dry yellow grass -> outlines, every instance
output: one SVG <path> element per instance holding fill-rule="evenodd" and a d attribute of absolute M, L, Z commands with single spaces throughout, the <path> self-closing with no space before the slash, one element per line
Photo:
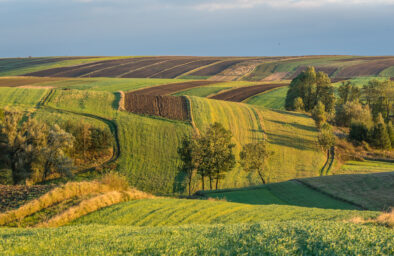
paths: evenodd
<path fill-rule="evenodd" d="M 348 222 L 359 224 L 362 224 L 373 223 L 385 226 L 392 228 L 394 228 L 394 208 L 392 208 L 391 211 L 387 212 L 384 212 L 374 219 L 365 219 L 359 216 L 351 218 Z"/>
<path fill-rule="evenodd" d="M 131 200 L 143 199 L 154 198 L 154 196 L 134 189 L 130 189 L 125 191 L 111 191 L 83 201 L 78 205 L 70 208 L 62 213 L 54 217 L 46 222 L 38 224 L 37 227 L 55 227 L 62 226 L 78 218 L 87 214 L 108 206 L 119 203 L 124 202 Z"/>
<path fill-rule="evenodd" d="M 0 226 L 8 223 L 15 220 L 19 220 L 25 217 L 41 210 L 64 200 L 79 196 L 95 193 L 99 193 L 106 192 L 114 190 L 114 188 L 106 184 L 96 181 L 91 182 L 70 182 L 60 187 L 55 188 L 42 196 L 24 205 L 17 209 L 6 212 L 0 215 Z"/>

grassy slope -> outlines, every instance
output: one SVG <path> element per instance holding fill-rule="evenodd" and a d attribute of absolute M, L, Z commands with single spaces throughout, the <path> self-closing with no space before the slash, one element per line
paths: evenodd
<path fill-rule="evenodd" d="M 296 181 L 287 181 L 285 182 L 275 183 L 259 186 L 219 191 L 205 192 L 203 196 L 217 198 L 224 198 L 228 201 L 251 204 L 268 205 L 273 204 L 302 206 L 307 207 L 313 207 L 331 209 L 360 209 L 353 205 L 333 198 L 310 188 Z"/>
<path fill-rule="evenodd" d="M 7 255 L 17 254 L 22 255 L 30 254 L 35 255 L 49 254 L 54 255 L 111 255 L 120 254 L 143 255 L 318 255 L 390 255 L 394 249 L 393 238 L 393 231 L 384 227 L 370 226 L 328 221 L 290 221 L 288 222 L 264 222 L 257 224 L 211 225 L 191 225 L 176 227 L 141 227 L 90 225 L 75 226 L 52 229 L 0 229 L 0 247 L 3 253 Z"/>
<path fill-rule="evenodd" d="M 271 182 L 282 181 L 297 177 L 308 177 L 317 175 L 319 168 L 324 164 L 324 155 L 317 150 L 316 141 L 317 132 L 314 126 L 313 120 L 304 115 L 287 112 L 273 111 L 265 109 L 257 109 L 249 105 L 244 104 L 212 100 L 195 97 L 191 97 L 193 118 L 197 127 L 201 130 L 216 121 L 222 123 L 226 128 L 231 130 L 234 136 L 234 141 L 236 145 L 235 152 L 237 158 L 242 145 L 254 141 L 262 139 L 267 135 L 270 145 L 270 149 L 274 152 L 274 156 L 270 159 L 268 169 L 268 178 Z M 227 174 L 222 183 L 222 187 L 242 187 L 261 183 L 256 173 L 249 174 L 242 171 L 236 167 L 234 170 Z"/>
<path fill-rule="evenodd" d="M 121 151 L 118 168 L 122 172 L 126 174 L 130 179 L 131 184 L 142 190 L 159 193 L 167 193 L 178 192 L 181 188 L 179 187 L 182 177 L 178 175 L 180 163 L 176 151 L 181 139 L 188 134 L 190 134 L 192 129 L 190 125 L 183 122 L 169 120 L 117 111 L 117 104 L 118 100 L 114 94 L 107 92 L 84 90 L 58 90 L 50 97 L 49 106 L 56 108 L 97 115 L 103 117 L 113 120 L 117 124 Z"/>
<path fill-rule="evenodd" d="M 254 96 L 248 99 L 245 103 L 258 106 L 274 109 L 284 110 L 285 100 L 288 89 L 288 87 L 282 87 L 280 88 L 274 89 Z"/>
<path fill-rule="evenodd" d="M 394 171 L 394 163 L 385 162 L 377 161 L 348 161 L 337 170 L 332 170 L 332 174 L 363 174 L 381 172 L 390 172 Z"/>
<path fill-rule="evenodd" d="M 363 174 L 347 175 L 337 175 L 304 179 L 302 181 L 320 190 L 363 206 L 366 208 L 374 210 L 377 209 L 384 209 L 394 206 L 394 172 L 389 172 L 387 173 Z"/>
<path fill-rule="evenodd" d="M 355 216 L 372 217 L 376 217 L 379 212 L 365 211 L 324 209 L 292 206 L 286 205 L 254 205 L 217 201 L 176 199 L 165 198 L 161 199 L 152 199 L 133 201 L 118 204 L 92 213 L 74 221 L 73 225 L 88 224 L 122 225 L 139 226 L 168 226 L 192 224 L 225 224 L 248 223 L 256 223 L 264 221 L 275 221 L 326 220 L 333 220 L 338 221 L 347 220 Z"/>
<path fill-rule="evenodd" d="M 157 85 L 182 82 L 186 80 L 174 79 L 156 79 L 134 78 L 58 78 L 36 77 L 8 77 L 0 77 L 0 85 L 3 86 L 28 85 L 32 87 L 45 87 L 62 88 L 86 90 L 103 91 L 113 92 L 120 91 L 129 91 Z"/>
<path fill-rule="evenodd" d="M 0 87 L 0 107 L 10 106 L 27 107 L 35 107 L 46 94 L 49 91 L 46 89 L 34 89 L 20 88 L 16 88 Z"/>

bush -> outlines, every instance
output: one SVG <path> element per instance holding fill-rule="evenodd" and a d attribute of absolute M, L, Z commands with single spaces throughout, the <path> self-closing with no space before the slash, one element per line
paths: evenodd
<path fill-rule="evenodd" d="M 338 126 L 349 127 L 350 127 L 351 123 L 354 122 L 359 122 L 361 121 L 369 125 L 372 124 L 372 117 L 371 112 L 368 106 L 363 107 L 360 103 L 356 102 L 347 102 L 346 104 L 342 104 L 337 106 L 336 111 L 335 121 Z"/>
<path fill-rule="evenodd" d="M 319 101 L 317 105 L 316 105 L 312 111 L 312 117 L 315 121 L 317 127 L 320 129 L 321 125 L 325 122 L 327 118 L 326 116 L 325 107 L 323 103 Z"/>
<path fill-rule="evenodd" d="M 129 184 L 127 179 L 126 176 L 122 175 L 117 172 L 113 171 L 111 171 L 107 173 L 101 178 L 101 183 L 107 185 L 113 189 L 120 190 L 120 191 L 125 190 L 126 190 L 129 188 Z"/>
<path fill-rule="evenodd" d="M 369 141 L 369 136 L 368 138 L 369 132 L 369 130 L 366 124 L 361 122 L 352 122 L 350 126 L 349 139 L 360 142 L 365 141 Z"/>

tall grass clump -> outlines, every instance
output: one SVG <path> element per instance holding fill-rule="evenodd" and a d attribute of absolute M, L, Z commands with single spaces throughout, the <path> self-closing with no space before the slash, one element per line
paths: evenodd
<path fill-rule="evenodd" d="M 16 220 L 20 220 L 27 216 L 28 216 L 41 210 L 68 199 L 74 198 L 96 193 L 103 193 L 113 191 L 121 191 L 126 190 L 129 188 L 127 180 L 124 176 L 118 175 L 116 173 L 110 172 L 102 177 L 102 179 L 98 181 L 69 182 L 59 187 L 55 188 L 42 196 L 24 205 L 17 209 L 0 214 L 0 226 Z"/>
<path fill-rule="evenodd" d="M 70 208 L 62 213 L 54 217 L 48 221 L 37 225 L 39 227 L 56 227 L 64 225 L 78 218 L 87 214 L 108 206 L 115 204 L 132 200 L 153 198 L 153 196 L 144 192 L 133 189 L 129 189 L 125 191 L 111 191 L 94 197 L 83 201 L 79 205 Z"/>
<path fill-rule="evenodd" d="M 385 226 L 390 228 L 394 228 L 394 209 L 393 207 L 390 211 L 381 213 L 380 215 L 375 218 L 369 219 L 365 219 L 361 217 L 358 216 L 350 219 L 349 222 L 359 224 L 364 224 L 371 223 L 380 225 Z"/>

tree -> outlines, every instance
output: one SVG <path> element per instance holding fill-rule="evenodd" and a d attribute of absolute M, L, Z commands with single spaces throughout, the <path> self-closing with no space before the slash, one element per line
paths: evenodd
<path fill-rule="evenodd" d="M 181 145 L 178 149 L 178 154 L 180 158 L 183 163 L 181 170 L 185 175 L 188 183 L 188 189 L 189 197 L 191 194 L 191 188 L 193 176 L 194 176 L 197 168 L 198 168 L 197 162 L 197 156 L 192 154 L 197 152 L 196 151 L 196 146 L 193 142 L 195 141 L 188 138 L 184 138 L 182 141 Z"/>
<path fill-rule="evenodd" d="M 207 129 L 201 138 L 202 151 L 205 152 L 205 156 L 203 159 L 203 163 L 204 168 L 207 172 L 210 182 L 210 187 L 212 190 L 212 185 L 211 183 L 213 179 L 216 179 L 216 190 L 218 187 L 219 181 L 224 178 L 225 173 L 233 169 L 236 163 L 234 154 L 232 152 L 235 145 L 231 143 L 232 136 L 231 131 L 225 129 L 221 124 L 216 122 Z"/>
<path fill-rule="evenodd" d="M 261 179 L 263 184 L 266 184 L 263 173 L 266 162 L 266 159 L 272 154 L 268 151 L 265 139 L 264 141 L 260 141 L 255 143 L 250 143 L 245 145 L 240 153 L 240 160 L 241 165 L 245 171 L 252 172 L 258 171 L 257 172 Z"/>
<path fill-rule="evenodd" d="M 318 142 L 323 151 L 326 151 L 327 153 L 327 162 L 329 161 L 330 155 L 330 150 L 334 145 L 335 147 L 335 136 L 333 133 L 332 128 L 329 124 L 325 123 L 321 126 L 321 129 L 318 135 Z"/>
<path fill-rule="evenodd" d="M 304 105 L 305 111 L 310 112 L 314 108 L 316 104 L 320 101 L 324 104 L 327 112 L 330 112 L 334 110 L 335 101 L 334 88 L 331 84 L 330 77 L 329 79 L 328 75 L 322 72 L 316 72 L 313 67 L 308 67 L 305 71 L 300 73 L 297 77 L 293 79 L 290 85 L 287 93 L 285 102 L 285 106 L 287 110 L 295 110 L 296 108 L 295 100 L 299 97 L 301 98 Z"/>
<path fill-rule="evenodd" d="M 47 125 L 38 123 L 37 121 L 29 117 L 24 121 L 22 120 L 23 114 L 20 112 L 12 110 L 5 110 L 4 117 L 0 127 L 1 134 L 4 139 L 4 149 L 7 166 L 11 169 L 13 182 L 15 184 L 21 183 L 30 178 L 33 182 L 41 181 L 46 177 L 48 173 L 52 173 L 56 172 L 62 174 L 67 173 L 70 167 L 71 160 L 65 155 L 63 150 L 69 146 L 72 146 L 72 142 L 73 137 L 59 128 L 55 126 L 49 129 Z"/>
<path fill-rule="evenodd" d="M 394 148 L 394 129 L 392 125 L 392 123 L 390 120 L 387 124 L 387 130 L 391 143 L 391 148 Z"/>
<path fill-rule="evenodd" d="M 363 122 L 358 121 L 356 122 L 352 122 L 350 126 L 349 137 L 349 139 L 354 140 L 359 142 L 366 141 L 366 142 L 369 141 L 369 129 L 367 125 Z"/>
<path fill-rule="evenodd" d="M 356 85 L 349 81 L 345 81 L 347 82 L 342 82 L 342 83 L 338 89 L 338 92 L 340 104 L 346 104 L 349 102 L 358 102 L 360 99 L 361 95 L 361 91 Z"/>
<path fill-rule="evenodd" d="M 187 139 L 183 141 L 181 146 L 178 150 L 178 154 L 179 154 L 183 163 L 182 171 L 187 173 L 187 175 L 190 189 L 191 177 L 195 171 L 201 177 L 202 189 L 203 191 L 205 188 L 205 178 L 208 177 L 210 184 L 210 189 L 212 189 L 212 182 L 216 179 L 216 189 L 218 188 L 220 180 L 224 178 L 225 173 L 231 170 L 236 165 L 234 153 L 232 152 L 235 145 L 231 143 L 232 135 L 230 131 L 225 129 L 220 123 L 214 123 L 205 130 L 203 134 L 196 135 L 191 139 Z"/>
<path fill-rule="evenodd" d="M 319 101 L 312 111 L 312 117 L 314 120 L 316 124 L 317 128 L 319 128 L 320 130 L 321 125 L 325 122 L 327 118 L 326 116 L 325 107 L 323 103 Z"/>
<path fill-rule="evenodd" d="M 372 124 L 372 117 L 371 112 L 368 106 L 369 105 L 364 106 L 361 104 L 357 102 L 353 101 L 354 102 L 348 101 L 347 103 L 338 105 L 336 109 L 335 121 L 338 126 L 348 127 L 350 126 L 352 122 L 363 122 L 368 125 Z"/>
<path fill-rule="evenodd" d="M 377 118 L 378 114 L 381 113 L 385 120 L 388 121 L 390 120 L 390 115 L 392 111 L 393 101 L 394 103 L 394 84 L 391 80 L 384 81 L 380 81 L 375 79 L 368 82 L 368 84 L 363 86 L 362 92 L 364 97 L 372 112 L 374 118 Z"/>
<path fill-rule="evenodd" d="M 381 113 L 379 113 L 377 120 L 371 132 L 371 144 L 377 148 L 384 149 L 390 149 L 391 147 L 391 142 L 390 137 L 385 125 L 384 120 Z"/>
<path fill-rule="evenodd" d="M 294 101 L 294 110 L 298 112 L 304 111 L 305 106 L 304 105 L 303 101 L 301 97 L 297 97 Z"/>

